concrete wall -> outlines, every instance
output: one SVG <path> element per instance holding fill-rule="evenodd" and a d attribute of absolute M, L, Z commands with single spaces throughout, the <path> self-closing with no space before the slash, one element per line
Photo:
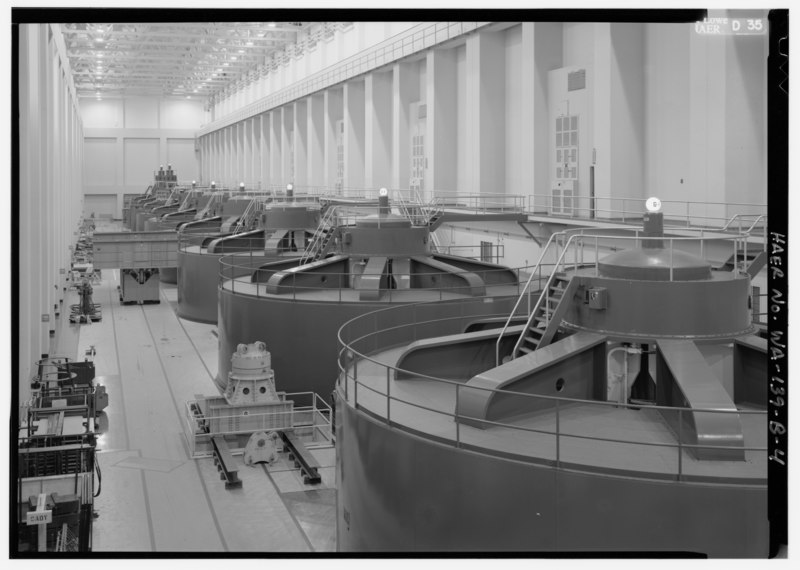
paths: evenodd
<path fill-rule="evenodd" d="M 667 24 L 647 24 L 645 33 L 646 59 L 645 101 L 646 183 L 652 195 L 667 196 L 671 199 L 726 203 L 766 203 L 766 69 L 767 47 L 764 37 L 717 37 L 696 34 L 692 27 Z M 701 214 L 716 217 L 728 217 L 744 209 L 720 204 L 702 209 Z"/>
<path fill-rule="evenodd" d="M 553 168 L 551 116 L 565 101 L 552 95 L 551 74 L 558 69 L 586 68 L 587 88 L 569 93 L 581 110 L 578 206 L 588 213 L 590 166 L 594 166 L 597 217 L 618 217 L 620 211 L 640 212 L 643 199 L 655 194 L 665 201 L 765 203 L 766 197 L 766 36 L 740 38 L 700 36 L 687 24 L 515 22 L 490 24 L 427 49 L 419 49 L 378 69 L 311 95 L 332 103 L 317 106 L 312 127 L 327 133 L 306 160 L 316 161 L 307 177 L 308 186 L 334 186 L 336 146 L 331 144 L 334 122 L 345 117 L 345 187 L 373 190 L 383 185 L 399 189 L 409 188 L 410 144 L 418 119 L 410 106 L 425 103 L 425 188 L 428 198 L 440 192 L 522 194 L 532 210 L 547 211 Z M 219 143 L 238 130 L 235 123 L 199 136 L 203 177 L 236 181 L 239 146 Z M 390 29 L 376 25 L 339 32 L 320 50 L 306 55 L 308 73 L 341 57 L 354 55 Z M 263 164 L 283 164 L 287 140 L 261 146 L 262 169 L 254 171 L 261 186 L 287 184 L 284 168 L 264 169 Z M 237 109 L 261 92 L 262 98 L 307 76 L 293 70 L 292 63 L 269 80 L 271 88 L 247 91 Z M 703 204 L 690 208 L 693 215 L 727 218 L 738 210 L 733 206 Z M 261 112 L 262 123 L 294 106 L 292 101 Z M 238 116 L 222 102 L 216 108 L 217 119 Z M 686 214 L 686 207 L 665 204 L 664 212 Z M 370 87 L 363 98 L 348 85 L 363 84 Z M 388 90 L 392 109 L 380 103 Z M 415 29 L 398 24 L 394 32 Z M 347 89 L 347 109 L 341 98 Z"/>
<path fill-rule="evenodd" d="M 50 332 L 56 328 L 56 309 L 60 308 L 60 318 L 66 318 L 69 309 L 61 305 L 65 297 L 66 271 L 70 268 L 71 254 L 69 247 L 77 242 L 80 218 L 84 175 L 83 164 L 83 125 L 57 26 L 32 24 L 19 26 L 19 118 L 20 186 L 10 191 L 18 193 L 19 207 L 16 238 L 19 249 L 19 273 L 10 277 L 19 280 L 19 300 L 15 308 L 19 321 L 19 329 L 11 332 L 19 341 L 19 375 L 12 380 L 20 385 L 20 402 L 30 397 L 30 380 L 35 370 L 33 363 L 49 352 Z"/>
<path fill-rule="evenodd" d="M 193 100 L 132 97 L 121 99 L 98 99 L 84 98 L 80 100 L 80 111 L 84 121 L 84 142 L 86 151 L 83 166 L 85 173 L 83 194 L 88 197 L 87 206 L 97 204 L 97 195 L 117 197 L 113 216 L 121 217 L 125 194 L 140 194 L 152 183 L 155 171 L 162 165 L 171 164 L 180 182 L 202 181 L 195 145 L 194 133 L 202 122 L 202 102 Z M 243 127 L 236 140 L 242 147 L 246 138 L 249 144 L 253 137 L 252 130 L 246 134 Z M 247 172 L 244 161 L 240 160 L 230 167 L 244 176 Z M 87 209 L 84 213 L 87 217 L 96 212 Z M 236 156 L 244 156 L 244 149 Z"/>

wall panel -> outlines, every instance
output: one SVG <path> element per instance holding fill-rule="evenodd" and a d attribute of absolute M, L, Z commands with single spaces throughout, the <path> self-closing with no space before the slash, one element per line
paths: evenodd
<path fill-rule="evenodd" d="M 86 138 L 84 142 L 85 146 L 85 160 L 84 169 L 86 173 L 86 187 L 114 187 L 117 183 L 117 162 L 116 158 L 117 146 L 117 142 L 115 138 Z"/>
<path fill-rule="evenodd" d="M 152 98 L 132 98 L 124 100 L 124 128 L 159 128 L 159 105 Z"/>
<path fill-rule="evenodd" d="M 124 185 L 129 186 L 141 185 L 143 192 L 152 181 L 154 174 L 159 165 L 159 139 L 141 138 L 126 138 L 124 142 Z"/>
<path fill-rule="evenodd" d="M 199 166 L 195 151 L 195 140 L 192 138 L 166 138 L 166 157 L 167 163 L 172 165 L 173 171 L 176 171 L 179 181 L 189 181 L 199 179 Z"/>

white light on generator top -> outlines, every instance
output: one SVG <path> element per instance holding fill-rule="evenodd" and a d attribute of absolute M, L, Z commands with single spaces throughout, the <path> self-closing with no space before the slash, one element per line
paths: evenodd
<path fill-rule="evenodd" d="M 646 200 L 645 205 L 648 212 L 655 213 L 660 211 L 662 205 L 661 200 L 656 197 L 651 197 Z"/>
<path fill-rule="evenodd" d="M 289 183 L 288 185 L 287 183 L 286 189 L 289 190 L 293 190 L 293 184 Z"/>
<path fill-rule="evenodd" d="M 383 197 L 388 196 L 388 189 L 384 187 L 379 189 L 379 196 Z"/>

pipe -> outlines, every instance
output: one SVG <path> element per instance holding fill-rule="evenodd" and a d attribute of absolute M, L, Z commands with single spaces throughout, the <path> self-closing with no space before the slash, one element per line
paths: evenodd
<path fill-rule="evenodd" d="M 621 399 L 620 404 L 627 405 L 628 381 L 628 354 L 641 354 L 642 350 L 640 347 L 624 345 L 610 349 L 606 357 L 609 358 L 615 353 L 619 351 L 624 351 L 623 378 L 623 384 L 620 397 Z"/>

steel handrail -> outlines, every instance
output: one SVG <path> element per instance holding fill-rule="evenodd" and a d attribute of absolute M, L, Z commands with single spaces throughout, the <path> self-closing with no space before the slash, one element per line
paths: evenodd
<path fill-rule="evenodd" d="M 515 314 L 524 296 L 526 295 L 534 277 L 539 269 L 544 258 L 556 236 L 565 232 L 552 233 L 538 260 L 534 266 L 529 278 L 525 286 L 519 296 L 517 301 L 511 311 L 498 337 L 495 348 L 496 364 L 498 367 L 500 363 L 499 353 L 501 341 Z M 541 273 L 539 278 L 541 279 Z"/>
<path fill-rule="evenodd" d="M 554 266 L 553 270 L 549 276 L 535 305 L 530 312 L 523 331 L 515 345 L 511 354 L 513 360 L 525 337 L 525 331 L 529 329 L 534 318 L 541 304 L 546 301 L 549 296 L 549 288 L 561 264 L 569 249 L 570 244 L 572 243 L 574 238 L 579 238 L 584 237 L 583 234 L 572 234 L 565 244 L 563 249 Z M 549 312 L 546 312 L 547 323 L 549 326 Z M 498 351 L 499 349 L 499 341 L 498 343 Z"/>
<path fill-rule="evenodd" d="M 633 445 L 649 445 L 676 448 L 680 455 L 682 448 L 713 449 L 735 449 L 741 451 L 767 451 L 766 447 L 749 446 L 732 448 L 728 446 L 693 444 L 683 442 L 682 430 L 679 432 L 677 444 L 615 439 L 584 435 L 548 431 L 465 416 L 439 409 L 431 408 L 410 400 L 405 400 L 392 396 L 389 392 L 383 393 L 358 379 L 356 368 L 359 359 L 370 362 L 380 368 L 386 369 L 387 383 L 391 372 L 408 374 L 416 378 L 431 380 L 455 388 L 457 394 L 464 386 L 462 382 L 404 370 L 377 360 L 359 351 L 355 345 L 384 332 L 380 330 L 368 333 L 344 342 L 343 337 L 357 322 L 362 321 L 381 313 L 399 310 L 398 306 L 379 310 L 353 318 L 340 328 L 337 335 L 341 348 L 338 352 L 337 364 L 340 374 L 336 384 L 341 387 L 344 380 L 345 397 L 349 400 L 347 385 L 351 379 L 354 383 L 355 404 L 357 405 L 358 385 L 387 398 L 387 417 L 382 420 L 388 422 L 388 412 L 392 400 L 453 418 L 456 423 L 456 447 L 460 446 L 458 423 L 461 418 L 477 420 L 489 425 L 494 425 L 514 430 L 535 432 L 555 435 L 557 439 L 563 436 L 572 438 L 614 442 Z M 604 401 L 535 394 L 470 385 L 469 389 L 555 402 L 557 417 L 559 409 L 558 403 L 577 403 L 595 406 L 607 406 L 665 411 L 676 413 L 681 417 L 683 413 L 706 413 L 767 416 L 767 411 L 755 410 L 679 407 L 643 404 L 621 404 L 615 401 Z M 419 322 L 415 319 L 411 322 L 392 327 L 392 331 L 408 327 L 414 329 L 417 325 L 433 322 L 465 319 L 464 314 L 444 319 L 435 319 Z M 386 348 L 376 343 L 368 343 L 374 352 L 378 352 Z M 678 457 L 678 478 L 683 475 L 681 457 Z M 352 366 L 342 363 L 345 356 L 352 361 Z M 383 375 L 379 373 L 370 375 L 375 381 Z M 403 306 L 404 314 L 408 314 L 408 306 Z"/>

